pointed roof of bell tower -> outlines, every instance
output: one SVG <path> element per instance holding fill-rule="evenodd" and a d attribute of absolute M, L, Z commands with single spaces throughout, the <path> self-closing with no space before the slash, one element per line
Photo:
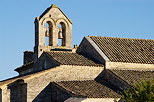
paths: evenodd
<path fill-rule="evenodd" d="M 40 19 L 52 9 L 55 8 L 59 9 L 63 15 L 67 18 L 70 23 L 72 24 L 72 22 L 66 15 L 60 8 L 55 5 L 57 4 L 53 4 L 45 10 L 40 16 L 39 19 Z"/>

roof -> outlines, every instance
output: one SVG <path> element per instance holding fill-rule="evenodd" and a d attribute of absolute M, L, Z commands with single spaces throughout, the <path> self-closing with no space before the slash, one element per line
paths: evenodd
<path fill-rule="evenodd" d="M 135 83 L 139 83 L 144 80 L 153 80 L 154 78 L 154 70 L 150 71 L 140 70 L 120 70 L 115 69 L 111 70 L 108 70 L 113 73 L 120 78 L 126 82 L 130 85 L 134 84 Z"/>
<path fill-rule="evenodd" d="M 34 61 L 30 62 L 19 67 L 14 70 L 18 72 L 25 70 L 31 69 L 33 66 L 34 62 L 32 62 Z"/>
<path fill-rule="evenodd" d="M 100 49 L 109 59 L 110 61 L 114 62 L 118 62 L 135 63 L 152 64 L 154 64 L 154 40 L 140 39 L 123 38 L 104 37 L 101 37 L 89 36 L 95 43 Z"/>
<path fill-rule="evenodd" d="M 53 4 L 48 8 L 40 15 L 39 19 L 41 19 L 45 14 L 49 12 L 51 8 L 58 8 L 62 13 L 68 20 L 72 25 L 72 22 L 65 14 L 61 9 L 54 4 Z"/>
<path fill-rule="evenodd" d="M 50 52 L 46 52 L 50 57 L 57 61 L 61 64 L 64 65 L 73 65 L 88 66 L 102 66 L 104 65 L 97 63 L 99 62 L 95 62 L 83 56 L 76 53 L 71 52 L 67 51 L 63 52 L 65 51 L 52 51 Z"/>
<path fill-rule="evenodd" d="M 17 80 L 25 79 L 33 77 L 37 77 L 35 76 L 40 75 L 50 72 L 52 70 L 57 69 L 55 68 L 59 68 L 59 66 L 57 67 L 45 70 L 40 71 L 40 72 L 29 74 L 30 75 L 17 76 L 4 80 L 0 81 L 0 88 L 2 85 L 9 84 L 16 81 Z"/>
<path fill-rule="evenodd" d="M 23 79 L 29 77 L 28 75 L 26 76 L 16 76 L 2 81 L 0 81 L 0 87 L 3 85 L 12 83 L 16 81 L 16 80 Z"/>
<path fill-rule="evenodd" d="M 91 98 L 120 98 L 120 95 L 115 92 L 107 87 L 96 82 L 97 81 L 92 80 L 88 80 L 86 81 L 69 81 L 55 82 L 57 85 L 66 90 L 78 96 L 81 96 Z"/>

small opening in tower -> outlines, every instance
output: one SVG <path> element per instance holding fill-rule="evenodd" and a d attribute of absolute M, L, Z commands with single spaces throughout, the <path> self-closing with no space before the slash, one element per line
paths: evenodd
<path fill-rule="evenodd" d="M 49 24 L 47 22 L 45 25 L 46 28 L 49 28 Z"/>
<path fill-rule="evenodd" d="M 58 28 L 62 28 L 62 25 L 60 24 L 59 23 Z"/>
<path fill-rule="evenodd" d="M 60 22 L 58 26 L 58 31 L 59 29 L 58 35 L 58 39 L 60 39 L 58 44 L 60 45 L 58 46 L 66 46 L 66 26 L 64 22 Z"/>
<path fill-rule="evenodd" d="M 62 41 L 63 37 L 62 30 L 62 25 L 60 23 L 58 26 L 58 31 L 59 29 L 58 34 L 58 46 L 62 46 Z"/>
<path fill-rule="evenodd" d="M 46 46 L 52 46 L 53 44 L 53 25 L 51 21 L 47 21 L 44 25 L 44 35 L 45 33 L 44 40 L 45 41 L 44 44 Z"/>
<path fill-rule="evenodd" d="M 48 46 L 49 46 L 49 24 L 47 22 L 45 25 L 45 45 Z"/>
<path fill-rule="evenodd" d="M 49 37 L 47 35 L 45 38 L 45 45 L 48 46 L 49 46 Z"/>

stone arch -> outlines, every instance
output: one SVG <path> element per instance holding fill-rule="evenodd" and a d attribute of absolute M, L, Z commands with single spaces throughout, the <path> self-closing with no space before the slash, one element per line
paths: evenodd
<path fill-rule="evenodd" d="M 69 28 L 69 24 L 67 20 L 63 18 L 58 18 L 56 21 L 56 26 L 57 24 L 57 23 L 61 22 L 65 22 L 65 25 L 66 23 Z"/>
<path fill-rule="evenodd" d="M 41 24 L 43 25 L 48 21 L 52 22 L 53 25 L 56 25 L 55 20 L 51 18 L 48 17 L 43 19 Z"/>

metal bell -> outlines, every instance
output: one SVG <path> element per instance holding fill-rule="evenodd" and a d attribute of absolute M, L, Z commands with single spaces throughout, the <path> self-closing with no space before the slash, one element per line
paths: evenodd
<path fill-rule="evenodd" d="M 46 28 L 45 35 L 45 36 L 49 36 L 49 28 Z"/>
<path fill-rule="evenodd" d="M 63 39 L 62 29 L 60 28 L 59 27 L 58 38 L 59 39 Z"/>

